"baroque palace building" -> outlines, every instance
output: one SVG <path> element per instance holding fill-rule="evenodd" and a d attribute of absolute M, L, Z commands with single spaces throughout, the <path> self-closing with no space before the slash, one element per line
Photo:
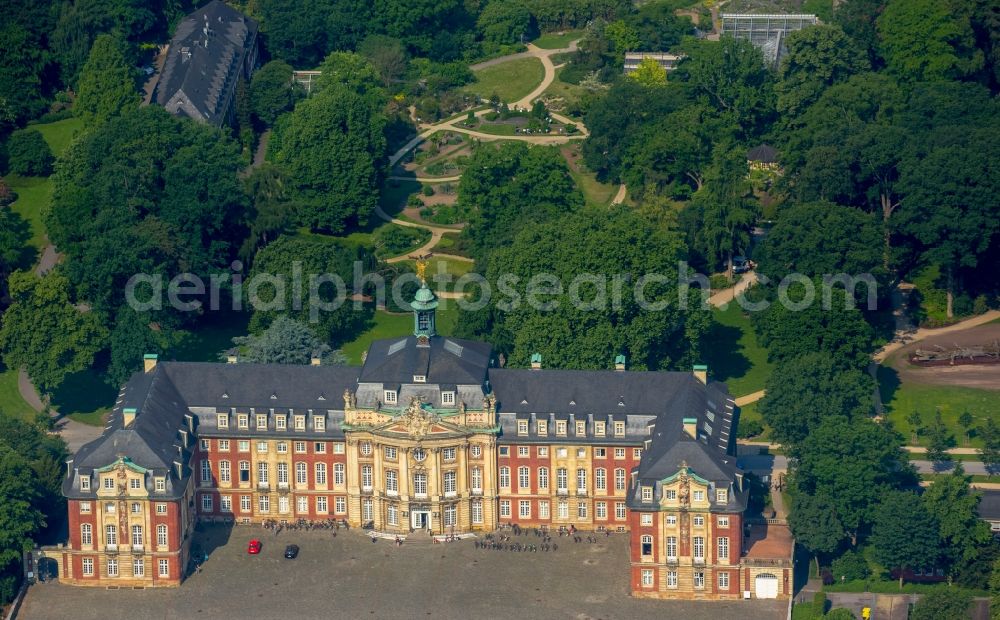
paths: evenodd
<path fill-rule="evenodd" d="M 415 296 L 413 336 L 373 342 L 361 367 L 259 364 L 165 362 L 147 354 L 143 368 L 122 389 L 105 433 L 69 459 L 63 489 L 68 501 L 69 542 L 59 553 L 61 581 L 79 585 L 176 586 L 183 580 L 196 521 L 243 524 L 333 519 L 391 535 L 425 531 L 437 535 L 489 532 L 504 524 L 629 532 L 632 594 L 665 598 L 787 597 L 792 583 L 790 557 L 752 558 L 743 517 L 750 495 L 734 459 L 736 410 L 724 384 L 709 381 L 706 367 L 696 366 L 693 372 L 626 372 L 624 356 L 615 360 L 616 371 L 545 370 L 536 354 L 529 369 L 499 368 L 489 344 L 439 336 L 435 330 L 436 298 L 425 285 Z"/>

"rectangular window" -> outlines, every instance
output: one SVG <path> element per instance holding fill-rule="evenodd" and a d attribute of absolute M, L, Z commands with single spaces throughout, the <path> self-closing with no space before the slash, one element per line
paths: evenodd
<path fill-rule="evenodd" d="M 208 439 L 201 439 L 199 443 L 201 451 L 204 452 L 209 452 L 210 450 L 210 440 Z"/>
<path fill-rule="evenodd" d="M 530 518 L 531 514 L 531 504 L 530 500 L 519 500 L 519 518 Z"/>
<path fill-rule="evenodd" d="M 391 446 L 385 446 L 384 451 L 385 459 L 390 460 L 396 460 L 397 456 L 397 451 L 395 447 Z"/>
<path fill-rule="evenodd" d="M 79 505 L 81 513 L 91 513 L 91 502 L 87 501 L 81 501 Z"/>
<path fill-rule="evenodd" d="M 564 520 L 569 518 L 569 503 L 565 500 L 559 500 L 557 504 L 557 510 L 558 518 Z"/>
<path fill-rule="evenodd" d="M 541 436 L 547 436 L 547 421 L 541 420 L 537 420 L 537 434 Z"/>
<path fill-rule="evenodd" d="M 156 534 L 157 538 L 157 546 L 164 547 L 168 545 L 168 526 L 164 524 L 159 524 L 161 525 L 157 525 L 157 530 Z"/>
<path fill-rule="evenodd" d="M 472 491 L 481 492 L 482 490 L 483 480 L 482 471 L 479 467 L 472 467 L 470 474 L 470 483 Z"/>
<path fill-rule="evenodd" d="M 333 446 L 333 453 L 336 454 L 344 454 L 345 450 L 345 445 L 342 443 L 334 443 Z"/>
<path fill-rule="evenodd" d="M 327 496 L 316 496 L 316 511 L 319 513 L 328 513 L 328 500 Z"/>
<path fill-rule="evenodd" d="M 722 489 L 716 490 L 716 499 L 717 503 L 724 504 L 728 503 L 728 490 Z"/>
<path fill-rule="evenodd" d="M 249 416 L 246 414 L 238 414 L 238 429 L 249 429 Z"/>
<path fill-rule="evenodd" d="M 525 446 L 519 446 L 518 449 L 518 456 L 521 457 L 529 457 L 529 447 Z"/>
<path fill-rule="evenodd" d="M 652 587 L 654 582 L 653 577 L 653 570 L 649 569 L 644 569 L 641 571 L 642 587 Z"/>
<path fill-rule="evenodd" d="M 250 444 L 249 440 L 238 440 L 238 452 L 250 452 Z"/>
<path fill-rule="evenodd" d="M 239 472 L 240 476 L 239 480 L 241 483 L 245 483 L 250 482 L 250 465 L 249 461 L 239 461 Z"/>
<path fill-rule="evenodd" d="M 653 498 L 653 491 L 652 487 L 645 486 L 641 488 L 641 498 L 642 502 L 652 502 Z"/>
<path fill-rule="evenodd" d="M 667 489 L 663 491 L 664 499 L 668 501 L 676 501 L 677 497 L 677 491 L 674 489 Z"/>
<path fill-rule="evenodd" d="M 392 495 L 398 494 L 398 473 L 394 470 L 386 470 L 385 481 L 386 493 Z"/>
<path fill-rule="evenodd" d="M 289 478 L 288 463 L 282 462 L 277 464 L 277 480 L 279 487 L 287 488 L 289 482 Z"/>
<path fill-rule="evenodd" d="M 694 588 L 699 589 L 703 589 L 705 586 L 705 573 L 702 571 L 697 571 L 693 573 L 693 578 Z"/>
<path fill-rule="evenodd" d="M 264 441 L 258 441 L 256 444 L 256 451 L 259 453 L 268 453 L 268 442 Z"/>
<path fill-rule="evenodd" d="M 287 442 L 281 441 L 276 444 L 277 453 L 282 454 L 286 454 L 288 451 L 288 446 Z"/>
<path fill-rule="evenodd" d="M 641 556 L 651 556 L 653 549 L 653 539 L 651 535 L 642 535 L 641 538 Z"/>
<path fill-rule="evenodd" d="M 557 468 L 557 492 L 561 492 L 565 493 L 568 489 L 568 473 L 566 468 Z"/>
<path fill-rule="evenodd" d="M 451 461 L 455 460 L 456 456 L 456 449 L 453 447 L 447 447 L 442 450 L 443 459 L 446 461 Z"/>
<path fill-rule="evenodd" d="M 606 432 L 606 422 L 595 422 L 594 429 L 595 435 L 599 437 L 605 436 Z"/>
<path fill-rule="evenodd" d="M 604 448 L 594 448 L 594 457 L 597 458 L 606 458 L 606 449 Z"/>
<path fill-rule="evenodd" d="M 455 401 L 455 393 L 449 391 L 447 392 L 442 392 L 442 405 L 454 405 Z"/>
<path fill-rule="evenodd" d="M 316 463 L 314 467 L 315 473 L 315 484 L 319 486 L 325 486 L 327 483 L 327 469 L 325 463 Z"/>
<path fill-rule="evenodd" d="M 723 528 L 728 528 L 729 526 L 729 517 L 727 516 L 719 516 L 718 519 L 718 527 Z"/>
<path fill-rule="evenodd" d="M 163 503 L 157 503 L 156 506 L 156 513 L 159 514 L 166 514 L 167 512 L 167 505 Z"/>
<path fill-rule="evenodd" d="M 87 557 L 82 559 L 82 568 L 84 576 L 93 576 L 94 572 L 94 562 L 93 558 Z"/>
<path fill-rule="evenodd" d="M 139 478 L 130 478 L 129 483 L 129 488 L 132 490 L 140 490 L 142 487 L 142 480 Z"/>
<path fill-rule="evenodd" d="M 295 431 L 302 431 L 306 430 L 306 420 L 305 415 L 294 415 L 293 418 L 293 425 Z"/>
<path fill-rule="evenodd" d="M 500 517 L 510 518 L 511 514 L 511 502 L 508 500 L 500 500 Z"/>
<path fill-rule="evenodd" d="M 717 540 L 717 545 L 718 559 L 723 560 L 728 560 L 729 556 L 729 538 L 725 537 L 718 537 Z"/>
<path fill-rule="evenodd" d="M 119 575 L 118 560 L 110 558 L 107 561 L 107 571 L 108 577 L 118 577 Z"/>
<path fill-rule="evenodd" d="M 396 404 L 397 395 L 395 391 L 389 390 L 384 390 L 384 402 L 387 404 Z"/>
<path fill-rule="evenodd" d="M 718 590 L 729 590 L 729 572 L 720 572 L 717 576 Z"/>
<path fill-rule="evenodd" d="M 361 469 L 361 478 L 362 488 L 365 490 L 371 490 L 372 488 L 373 473 L 372 466 L 368 465 L 363 465 Z"/>
<path fill-rule="evenodd" d="M 313 417 L 313 425 L 314 431 L 319 432 L 325 432 L 325 424 L 326 420 L 325 416 L 318 415 Z"/>
<path fill-rule="evenodd" d="M 676 560 L 678 552 L 678 538 L 675 536 L 666 536 L 666 554 L 667 558 L 672 560 Z"/>
<path fill-rule="evenodd" d="M 507 446 L 500 446 L 498 449 L 498 455 L 502 457 L 510 456 L 509 455 L 509 447 Z"/>
<path fill-rule="evenodd" d="M 278 499 L 278 512 L 286 515 L 289 511 L 289 498 L 286 496 L 280 496 Z"/>
<path fill-rule="evenodd" d="M 519 486 L 519 490 L 526 490 L 530 488 L 530 468 L 523 466 L 518 468 Z"/>
<path fill-rule="evenodd" d="M 540 457 L 547 457 L 549 452 L 549 451 L 548 447 L 543 446 L 537 448 L 537 455 Z"/>
<path fill-rule="evenodd" d="M 89 546 L 93 544 L 92 525 L 88 523 L 81 524 L 81 544 L 84 545 Z"/>
<path fill-rule="evenodd" d="M 134 514 L 139 514 L 142 512 L 141 503 L 137 502 L 133 502 L 131 505 L 131 512 Z"/>
<path fill-rule="evenodd" d="M 471 503 L 471 519 L 472 523 L 479 524 L 483 522 L 483 517 L 482 500 L 474 499 Z"/>
<path fill-rule="evenodd" d="M 457 476 L 455 471 L 449 471 L 444 473 L 444 491 L 446 496 L 454 496 L 457 490 L 456 481 Z"/>
<path fill-rule="evenodd" d="M 595 510 L 596 518 L 602 520 L 606 520 L 607 516 L 607 503 L 603 501 L 598 501 L 595 505 Z"/>
<path fill-rule="evenodd" d="M 256 430 L 267 430 L 267 414 L 257 414 L 256 417 Z"/>
<path fill-rule="evenodd" d="M 606 470 L 602 468 L 595 469 L 595 487 L 598 491 L 602 491 L 606 490 Z"/>
<path fill-rule="evenodd" d="M 275 415 L 275 429 L 278 431 L 283 431 L 287 430 L 287 417 L 284 415 Z"/>
<path fill-rule="evenodd" d="M 218 440 L 218 447 L 219 451 L 224 452 L 228 452 L 230 449 L 230 440 Z"/>
<path fill-rule="evenodd" d="M 556 434 L 561 436 L 565 436 L 567 431 L 567 425 L 566 421 L 562 421 L 556 420 Z"/>
<path fill-rule="evenodd" d="M 260 495 L 258 498 L 258 509 L 260 513 L 268 513 L 270 504 L 268 495 Z"/>
<path fill-rule="evenodd" d="M 588 516 L 588 503 L 582 501 L 578 502 L 577 509 L 578 507 L 577 513 L 578 519 L 586 519 Z"/>
<path fill-rule="evenodd" d="M 668 588 L 678 588 L 678 575 L 677 571 L 667 571 L 666 576 L 666 584 Z"/>
<path fill-rule="evenodd" d="M 213 512 L 213 499 L 211 495 L 206 494 L 201 496 L 202 501 L 201 506 L 203 512 Z"/>
<path fill-rule="evenodd" d="M 444 525 L 447 527 L 454 527 L 457 523 L 457 508 L 455 504 L 450 504 L 445 507 L 444 512 Z"/>
<path fill-rule="evenodd" d="M 511 485 L 510 467 L 501 467 L 499 470 L 499 484 L 500 488 L 509 489 Z"/>
<path fill-rule="evenodd" d="M 697 527 L 703 527 L 705 523 L 705 519 L 704 516 L 694 516 L 693 519 L 693 525 Z"/>
<path fill-rule="evenodd" d="M 296 499 L 296 512 L 300 514 L 304 514 L 308 513 L 308 497 L 304 496 L 297 496 Z"/>
<path fill-rule="evenodd" d="M 327 450 L 326 449 L 326 442 L 314 442 L 314 453 L 319 454 L 325 454 Z"/>
<path fill-rule="evenodd" d="M 693 557 L 695 562 L 704 562 L 705 556 L 705 538 L 701 536 L 695 536 L 693 539 Z"/>
<path fill-rule="evenodd" d="M 258 462 L 258 484 L 263 485 L 269 485 L 269 464 L 265 462 Z"/>
<path fill-rule="evenodd" d="M 624 502 L 615 502 L 615 516 L 616 520 L 624 520 L 626 517 L 626 506 Z"/>
<path fill-rule="evenodd" d="M 302 441 L 297 441 L 293 443 L 293 448 L 295 453 L 306 453 L 306 442 Z"/>
<path fill-rule="evenodd" d="M 335 514 L 342 514 L 346 513 L 346 498 L 342 496 L 336 496 L 335 499 Z"/>
<path fill-rule="evenodd" d="M 363 522 L 367 523 L 373 520 L 373 500 L 369 498 L 364 498 L 362 501 L 362 518 Z"/>
<path fill-rule="evenodd" d="M 653 522 L 653 515 L 649 513 L 643 513 L 640 517 L 640 524 L 643 526 L 651 526 Z"/>
<path fill-rule="evenodd" d="M 80 485 L 81 491 L 90 491 L 91 487 L 91 481 L 89 476 L 84 476 L 80 478 Z"/>
<path fill-rule="evenodd" d="M 114 479 L 112 476 L 106 476 L 102 479 L 103 481 L 103 488 L 108 490 L 112 490 L 115 488 Z"/>
<path fill-rule="evenodd" d="M 549 519 L 549 501 L 539 501 L 538 504 L 539 517 L 543 519 Z"/>
<path fill-rule="evenodd" d="M 228 414 L 217 414 L 217 425 L 219 429 L 228 429 L 229 425 L 229 418 Z"/>
<path fill-rule="evenodd" d="M 616 437 L 624 437 L 625 431 L 626 426 L 624 421 L 614 421 L 614 433 Z"/>
<path fill-rule="evenodd" d="M 207 459 L 201 461 L 201 481 L 203 484 L 207 484 L 211 482 L 212 475 L 211 468 L 211 463 Z"/>
<path fill-rule="evenodd" d="M 577 471 L 577 493 L 586 493 L 587 489 L 587 470 L 583 468 L 579 468 Z"/>
<path fill-rule="evenodd" d="M 586 436 L 586 421 L 576 421 L 575 426 L 575 432 L 576 436 Z"/>
<path fill-rule="evenodd" d="M 625 490 L 626 477 L 626 473 L 624 469 L 620 468 L 615 469 L 615 491 L 621 491 Z"/>
<path fill-rule="evenodd" d="M 334 484 L 339 486 L 345 484 L 345 465 L 342 463 L 334 463 Z"/>
<path fill-rule="evenodd" d="M 141 559 L 133 559 L 133 577 L 144 577 L 144 560 L 140 558 Z"/>
<path fill-rule="evenodd" d="M 703 490 L 694 490 L 692 493 L 692 497 L 693 501 L 700 502 L 705 500 L 705 494 Z"/>
<path fill-rule="evenodd" d="M 666 519 L 666 525 L 671 526 L 676 526 L 677 522 L 677 516 L 672 514 L 666 516 L 665 521 Z"/>
<path fill-rule="evenodd" d="M 642 449 L 640 448 L 633 448 L 633 458 L 637 460 L 641 459 L 641 453 Z"/>
<path fill-rule="evenodd" d="M 528 420 L 517 420 L 517 435 L 528 435 Z"/>
<path fill-rule="evenodd" d="M 251 512 L 251 495 L 240 495 L 240 506 L 242 512 Z"/>
<path fill-rule="evenodd" d="M 229 484 L 231 481 L 231 470 L 229 461 L 224 460 L 219 462 L 219 473 L 221 483 Z"/>
<path fill-rule="evenodd" d="M 158 559 L 158 575 L 161 577 L 170 577 L 169 563 L 169 559 Z"/>
<path fill-rule="evenodd" d="M 222 512 L 227 513 L 232 513 L 232 499 L 230 495 L 220 495 L 220 508 Z"/>
<path fill-rule="evenodd" d="M 394 504 L 389 504 L 387 511 L 387 520 L 389 525 L 394 526 L 398 526 L 398 507 Z"/>
<path fill-rule="evenodd" d="M 614 458 L 617 459 L 624 459 L 625 457 L 625 449 L 623 448 L 615 448 L 614 453 Z"/>
<path fill-rule="evenodd" d="M 154 481 L 154 488 L 156 492 L 165 492 L 165 478 L 156 478 Z"/>

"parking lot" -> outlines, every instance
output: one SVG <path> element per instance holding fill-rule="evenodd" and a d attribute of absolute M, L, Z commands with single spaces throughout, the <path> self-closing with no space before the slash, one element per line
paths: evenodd
<path fill-rule="evenodd" d="M 687 620 L 775 620 L 785 617 L 785 601 L 687 602 L 639 600 L 628 596 L 627 535 L 616 534 L 595 544 L 566 542 L 557 536 L 558 552 L 517 552 L 476 549 L 472 540 L 434 545 L 422 538 L 397 547 L 389 539 L 373 543 L 362 532 L 352 531 L 283 532 L 277 536 L 260 528 L 210 526 L 197 534 L 197 541 L 210 555 L 202 570 L 175 589 L 113 590 L 64 586 L 57 583 L 38 584 L 30 588 L 19 617 L 32 620 L 46 618 L 156 619 L 203 617 L 257 618 L 270 617 L 326 618 L 443 618 L 498 617 L 501 613 L 523 618 L 683 618 Z M 297 543 L 302 549 L 297 559 L 287 561 L 282 554 L 287 543 Z M 249 556 L 246 551 L 250 538 L 263 540 L 261 555 Z M 520 536 L 520 542 L 537 542 L 534 536 Z"/>

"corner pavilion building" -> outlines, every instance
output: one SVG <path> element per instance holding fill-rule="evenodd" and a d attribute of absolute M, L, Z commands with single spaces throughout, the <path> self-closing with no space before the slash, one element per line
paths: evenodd
<path fill-rule="evenodd" d="M 439 336 L 435 329 L 436 298 L 424 285 L 415 296 L 413 335 L 373 342 L 361 368 L 312 365 L 162 362 L 152 355 L 122 389 L 105 433 L 67 461 L 63 491 L 68 501 L 69 542 L 60 552 L 60 577 L 64 583 L 98 586 L 177 586 L 183 581 L 196 521 L 247 524 L 334 519 L 389 535 L 485 533 L 502 525 L 630 532 L 630 559 L 622 558 L 621 570 L 630 570 L 633 595 L 664 598 L 723 599 L 749 597 L 786 598 L 791 588 L 790 550 L 754 559 L 751 529 L 743 521 L 749 492 L 736 465 L 734 404 L 724 384 L 709 381 L 705 366 L 691 372 L 630 372 L 620 355 L 611 371 L 545 370 L 535 354 L 530 369 L 500 368 L 489 344 Z"/>

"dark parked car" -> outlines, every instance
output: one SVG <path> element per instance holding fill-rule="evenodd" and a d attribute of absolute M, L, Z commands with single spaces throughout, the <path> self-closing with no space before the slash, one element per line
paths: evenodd
<path fill-rule="evenodd" d="M 296 558 L 299 552 L 299 546 L 291 544 L 286 547 L 284 554 L 284 558 L 292 559 Z"/>
<path fill-rule="evenodd" d="M 733 259 L 733 274 L 739 274 L 747 272 L 753 269 L 753 262 L 743 256 L 735 256 Z"/>

